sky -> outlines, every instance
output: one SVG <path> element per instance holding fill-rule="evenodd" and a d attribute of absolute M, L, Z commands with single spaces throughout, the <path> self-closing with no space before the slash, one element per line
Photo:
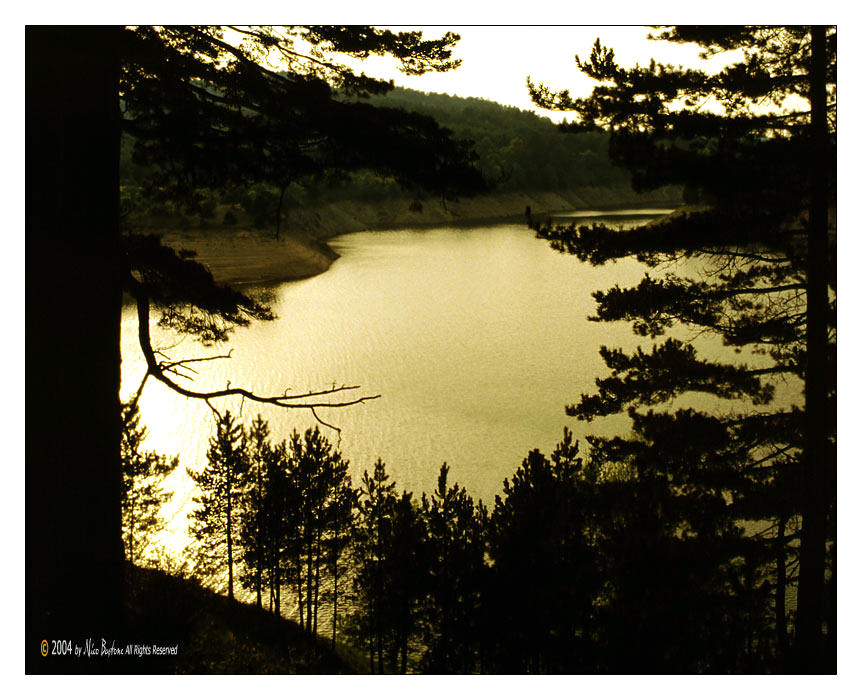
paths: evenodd
<path fill-rule="evenodd" d="M 462 60 L 462 65 L 454 71 L 426 74 L 422 76 L 406 76 L 396 70 L 388 60 L 374 57 L 363 62 L 362 69 L 369 74 L 394 80 L 396 84 L 422 91 L 446 93 L 466 97 L 481 97 L 509 106 L 532 110 L 558 121 L 566 115 L 535 108 L 527 94 L 526 81 L 527 75 L 536 83 L 543 83 L 554 90 L 569 89 L 574 96 L 587 96 L 594 83 L 577 69 L 574 58 L 576 54 L 587 60 L 596 38 L 601 38 L 603 44 L 614 49 L 617 60 L 621 65 L 648 64 L 650 57 L 667 64 L 700 65 L 698 46 L 651 41 L 647 37 L 651 30 L 637 26 L 518 26 L 446 25 L 420 27 L 427 38 L 435 38 L 450 29 L 461 36 L 453 54 Z M 413 26 L 390 26 L 394 31 L 417 28 Z M 708 66 L 718 66 L 718 61 L 714 60 Z"/>

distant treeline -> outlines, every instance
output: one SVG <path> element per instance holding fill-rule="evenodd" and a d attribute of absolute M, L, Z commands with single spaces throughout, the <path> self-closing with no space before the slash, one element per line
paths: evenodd
<path fill-rule="evenodd" d="M 200 546 L 190 558 L 198 563 L 198 573 L 233 594 L 240 586 L 254 596 L 257 605 L 277 615 L 291 610 L 309 637 L 325 635 L 362 653 L 371 672 L 521 673 L 640 673 L 761 672 L 777 669 L 783 633 L 775 628 L 776 596 L 785 597 L 787 588 L 769 576 L 770 549 L 746 539 L 738 523 L 709 517 L 720 506 L 721 494 L 671 482 L 661 458 L 600 463 L 582 458 L 569 430 L 549 457 L 532 450 L 489 508 L 451 480 L 447 464 L 441 467 L 434 493 L 417 496 L 397 489 L 380 460 L 355 485 L 340 452 L 315 428 L 276 443 L 271 438 L 268 424 L 259 417 L 246 428 L 225 412 L 209 445 L 207 465 L 187 471 L 197 487 L 189 530 Z M 123 458 L 140 463 L 133 450 Z"/>
<path fill-rule="evenodd" d="M 500 191 L 553 192 L 588 185 L 627 185 L 631 177 L 626 170 L 611 165 L 608 156 L 608 136 L 602 133 L 564 133 L 551 121 L 532 112 L 474 97 L 465 98 L 435 93 L 426 93 L 398 87 L 388 93 L 370 98 L 372 104 L 428 114 L 453 131 L 457 137 L 473 140 L 479 159 L 479 166 Z"/>
<path fill-rule="evenodd" d="M 372 104 L 428 114 L 453 132 L 457 138 L 471 140 L 479 157 L 478 166 L 497 192 L 559 192 L 582 186 L 628 185 L 629 175 L 625 170 L 612 166 L 607 155 L 608 146 L 607 135 L 600 133 L 569 134 L 561 132 L 551 121 L 532 112 L 477 98 L 467 98 L 396 88 L 388 94 L 370 97 Z M 121 151 L 121 191 L 122 209 L 127 218 L 138 223 L 170 225 L 179 227 L 242 224 L 261 228 L 273 226 L 281 202 L 283 212 L 295 207 L 311 208 L 343 200 L 375 201 L 401 197 L 422 198 L 422 193 L 405 192 L 394 180 L 380 177 L 368 171 L 353 172 L 348 179 L 319 177 L 289 183 L 283 197 L 274 188 L 251 182 L 245 187 L 217 191 L 201 190 L 193 207 L 160 200 L 145 188 L 147 169 L 132 162 L 132 142 L 125 136 Z"/>

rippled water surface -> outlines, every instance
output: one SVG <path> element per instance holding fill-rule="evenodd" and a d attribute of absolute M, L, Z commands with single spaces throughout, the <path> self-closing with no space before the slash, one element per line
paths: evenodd
<path fill-rule="evenodd" d="M 330 243 L 341 256 L 327 272 L 316 277 L 266 288 L 279 319 L 237 330 L 225 347 L 205 349 L 188 340 L 166 351 L 173 358 L 224 353 L 232 347 L 232 359 L 203 364 L 193 386 L 204 390 L 242 385 L 262 393 L 278 393 L 287 387 L 302 391 L 346 384 L 361 384 L 360 393 L 382 396 L 363 405 L 319 411 L 320 418 L 341 428 L 340 447 L 357 477 L 380 456 L 399 486 L 417 493 L 433 491 L 440 465 L 445 461 L 451 466 L 450 478 L 465 486 L 474 497 L 490 502 L 532 447 L 551 451 L 568 424 L 577 436 L 626 428 L 621 418 L 611 418 L 585 425 L 565 416 L 565 405 L 594 390 L 594 379 L 606 372 L 597 350 L 601 344 L 628 348 L 653 342 L 634 338 L 626 324 L 596 324 L 586 319 L 594 311 L 593 290 L 638 282 L 645 268 L 632 259 L 596 268 L 555 252 L 519 224 L 499 224 L 468 227 L 364 232 L 340 236 Z M 150 379 L 141 399 L 142 418 L 149 430 L 148 446 L 170 454 L 179 454 L 182 466 L 202 465 L 214 420 L 203 402 L 182 398 Z M 316 423 L 308 411 L 288 411 L 235 402 L 221 404 L 249 420 L 260 411 L 279 440 Z M 130 307 L 123 314 L 123 396 L 136 390 L 145 366 L 136 345 L 136 316 Z M 614 225 L 625 225 L 663 212 L 627 210 L 619 213 L 595 212 L 595 218 L 611 216 Z M 180 514 L 190 498 L 190 479 L 178 472 L 171 484 L 178 494 L 171 508 Z M 154 331 L 154 343 L 168 346 L 177 340 Z M 325 429 L 333 443 L 339 441 L 338 433 Z"/>

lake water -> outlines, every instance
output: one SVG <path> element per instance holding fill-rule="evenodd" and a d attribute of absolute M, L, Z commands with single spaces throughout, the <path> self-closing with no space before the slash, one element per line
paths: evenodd
<path fill-rule="evenodd" d="M 450 478 L 489 504 L 531 448 L 551 451 L 568 425 L 579 435 L 625 431 L 628 418 L 613 417 L 584 424 L 566 416 L 564 407 L 595 388 L 594 379 L 607 371 L 597 352 L 601 344 L 629 349 L 654 342 L 633 336 L 627 324 L 590 323 L 586 317 L 595 311 L 591 291 L 639 282 L 646 268 L 632 259 L 595 268 L 553 251 L 521 224 L 503 224 L 364 232 L 342 235 L 329 243 L 341 256 L 326 273 L 307 279 L 256 289 L 270 293 L 277 320 L 237 330 L 225 346 L 205 349 L 186 339 L 166 352 L 174 359 L 232 352 L 232 358 L 199 365 L 194 388 L 221 389 L 229 382 L 263 393 L 311 390 L 359 383 L 362 390 L 345 395 L 378 394 L 382 397 L 358 406 L 318 411 L 323 420 L 341 428 L 341 433 L 322 428 L 350 462 L 355 482 L 380 456 L 401 490 L 432 492 L 442 462 L 450 464 Z M 186 399 L 150 379 L 141 398 L 142 419 L 149 431 L 148 448 L 180 456 L 181 467 L 168 484 L 177 493 L 166 515 L 177 515 L 170 527 L 178 543 L 184 539 L 183 514 L 193 494 L 184 468 L 202 466 L 214 422 L 204 402 Z M 316 425 L 309 410 L 289 411 L 234 401 L 220 403 L 249 422 L 259 412 L 269 421 L 275 439 L 287 438 L 292 430 Z M 123 397 L 135 392 L 145 366 L 136 342 L 136 315 L 131 307 L 123 313 Z M 584 220 L 602 220 L 627 227 L 665 212 L 623 210 L 616 212 L 589 212 Z M 170 346 L 178 341 L 154 328 L 154 345 Z M 723 352 L 717 340 L 703 337 L 697 343 L 708 351 Z M 703 407 L 721 402 L 703 395 L 694 399 Z"/>

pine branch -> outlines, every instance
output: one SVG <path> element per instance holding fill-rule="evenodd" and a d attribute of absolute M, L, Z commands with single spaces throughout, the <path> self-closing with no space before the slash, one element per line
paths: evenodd
<path fill-rule="evenodd" d="M 165 375 L 165 370 L 187 362 L 204 361 L 217 358 L 196 358 L 168 363 L 160 363 L 157 359 L 151 343 L 149 325 L 149 301 L 144 290 L 137 285 L 136 297 L 139 331 L 138 330 L 139 343 L 147 364 L 148 374 L 183 396 L 205 400 L 212 408 L 211 401 L 215 399 L 237 396 L 259 403 L 268 404 L 290 409 L 304 408 L 310 409 L 344 407 L 360 404 L 380 397 L 380 395 L 367 395 L 343 401 L 317 401 L 312 399 L 358 389 L 360 387 L 345 385 L 322 390 L 290 394 L 286 391 L 278 395 L 260 395 L 243 388 L 232 388 L 228 385 L 225 389 L 210 391 L 195 391 L 178 384 Z"/>

